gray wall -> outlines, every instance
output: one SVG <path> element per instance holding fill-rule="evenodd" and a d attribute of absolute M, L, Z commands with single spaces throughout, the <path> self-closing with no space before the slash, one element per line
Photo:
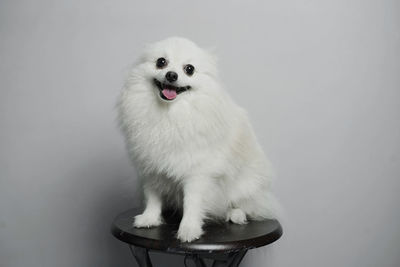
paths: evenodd
<path fill-rule="evenodd" d="M 271 247 L 255 250 L 247 255 L 242 266 L 267 266 L 276 267 L 299 266 L 374 266 L 387 267 L 400 265 L 400 195 L 400 155 L 400 5 L 398 1 L 244 1 L 233 1 L 229 4 L 216 1 L 163 1 L 159 3 L 123 1 L 3 1 L 0 7 L 0 266 L 14 267 L 29 266 L 133 266 L 128 249 L 109 234 L 109 225 L 116 214 L 134 205 L 136 201 L 134 171 L 127 158 L 121 135 L 116 128 L 114 104 L 128 68 L 140 52 L 143 44 L 173 35 L 185 36 L 205 46 L 216 46 L 223 81 L 235 99 L 248 110 L 260 141 L 278 170 L 277 193 L 286 210 L 285 233 L 282 239 Z M 155 259 L 160 265 L 179 266 L 177 257 L 159 255 Z"/>

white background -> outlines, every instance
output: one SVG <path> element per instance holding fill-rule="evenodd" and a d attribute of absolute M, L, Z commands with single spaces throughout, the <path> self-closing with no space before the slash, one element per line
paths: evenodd
<path fill-rule="evenodd" d="M 126 154 L 122 137 L 116 126 L 114 105 L 128 68 L 139 55 L 144 44 L 174 35 L 187 37 L 206 47 L 216 47 L 222 79 L 236 101 L 247 109 L 261 143 L 278 171 L 276 191 L 286 211 L 283 238 L 271 246 L 251 251 L 244 260 L 243 266 L 300 267 L 360 266 L 400 267 L 400 177 L 400 5 L 398 1 L 230 1 L 158 1 L 4 1 L 0 3 L 0 267 L 103 266 L 135 266 L 127 247 L 110 235 L 109 227 L 114 215 L 137 204 L 135 174 Z M 181 258 L 159 254 L 154 262 L 160 266 L 181 266 Z"/>

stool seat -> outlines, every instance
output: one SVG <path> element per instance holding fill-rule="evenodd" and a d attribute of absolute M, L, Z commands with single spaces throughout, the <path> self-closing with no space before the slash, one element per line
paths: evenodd
<path fill-rule="evenodd" d="M 278 240 L 282 234 L 282 228 L 278 220 L 251 221 L 243 225 L 234 224 L 229 222 L 222 222 L 218 223 L 212 222 L 205 224 L 203 236 L 199 239 L 192 242 L 180 242 L 176 237 L 181 216 L 178 212 L 164 211 L 163 216 L 165 223 L 157 227 L 151 228 L 133 228 L 134 217 L 140 213 L 138 209 L 132 209 L 118 215 L 113 222 L 111 229 L 113 235 L 120 240 L 131 245 L 132 251 L 140 266 L 152 266 L 147 251 L 154 250 L 169 253 L 189 255 L 195 256 L 198 260 L 203 257 L 226 261 L 235 256 L 240 258 L 236 265 L 223 265 L 226 266 L 237 266 L 247 250 L 258 247 L 264 246 Z M 196 266 L 203 266 L 204 262 L 196 263 Z"/>

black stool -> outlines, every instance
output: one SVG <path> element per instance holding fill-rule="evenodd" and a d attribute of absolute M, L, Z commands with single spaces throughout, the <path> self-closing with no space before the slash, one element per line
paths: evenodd
<path fill-rule="evenodd" d="M 217 267 L 228 266 L 233 267 L 238 266 L 248 250 L 269 244 L 279 239 L 282 234 L 282 229 L 280 224 L 277 220 L 251 221 L 244 225 L 239 225 L 231 223 L 211 223 L 204 226 L 204 235 L 198 240 L 189 243 L 185 242 L 181 242 L 175 238 L 181 217 L 179 214 L 171 212 L 164 212 L 163 216 L 166 223 L 158 227 L 148 229 L 140 228 L 133 228 L 134 216 L 140 213 L 138 209 L 131 209 L 117 216 L 113 222 L 111 230 L 113 235 L 120 240 L 128 244 L 137 262 L 140 267 L 151 267 L 152 265 L 148 252 L 149 250 L 153 250 L 168 253 L 185 255 L 185 266 L 187 258 L 191 260 L 195 263 L 196 267 L 207 267 L 203 258 L 214 259 L 212 267 Z"/>

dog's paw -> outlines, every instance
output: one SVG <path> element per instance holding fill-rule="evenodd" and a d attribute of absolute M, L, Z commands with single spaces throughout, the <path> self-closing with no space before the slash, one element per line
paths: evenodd
<path fill-rule="evenodd" d="M 199 239 L 200 237 L 203 233 L 202 227 L 200 225 L 194 224 L 185 223 L 181 223 L 178 230 L 177 237 L 180 241 L 185 242 L 190 242 Z"/>
<path fill-rule="evenodd" d="M 142 214 L 135 216 L 134 223 L 133 222 L 134 227 L 139 228 L 146 228 L 155 227 L 161 225 L 163 222 L 161 216 L 157 215 L 142 213 L 144 214 Z"/>
<path fill-rule="evenodd" d="M 229 220 L 234 223 L 237 224 L 246 224 L 247 222 L 246 214 L 240 209 L 230 209 L 232 210 L 228 211 L 227 217 L 227 221 Z"/>

